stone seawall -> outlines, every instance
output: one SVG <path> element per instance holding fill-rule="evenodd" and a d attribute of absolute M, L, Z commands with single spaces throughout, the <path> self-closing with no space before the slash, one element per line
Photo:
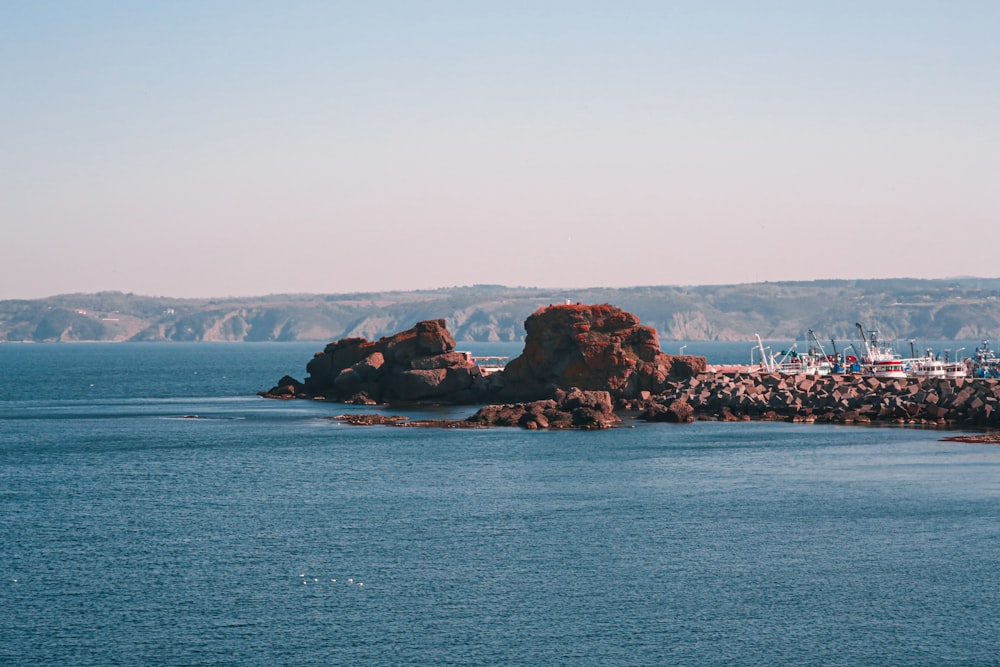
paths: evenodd
<path fill-rule="evenodd" d="M 1000 380 L 964 378 L 883 379 L 850 375 L 812 376 L 786 376 L 756 373 L 707 373 L 699 374 L 685 381 L 671 382 L 664 393 L 651 397 L 644 407 L 643 417 L 650 420 L 683 421 L 687 418 L 735 420 L 764 419 L 850 423 L 888 422 L 893 423 L 946 424 L 969 426 L 1000 426 Z"/>

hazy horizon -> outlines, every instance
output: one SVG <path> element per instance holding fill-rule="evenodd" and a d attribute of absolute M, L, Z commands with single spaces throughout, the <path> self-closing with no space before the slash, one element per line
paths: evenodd
<path fill-rule="evenodd" d="M 572 291 L 650 289 L 691 289 L 705 287 L 735 287 L 758 284 L 804 284 L 818 282 L 859 282 L 889 280 L 912 281 L 1000 281 L 1000 278 L 968 275 L 937 278 L 917 278 L 910 276 L 890 276 L 883 278 L 827 278 L 796 280 L 768 280 L 756 282 L 707 283 L 689 284 L 643 284 L 614 286 L 592 285 L 562 286 L 554 285 L 509 285 L 489 283 L 458 285 L 447 285 L 415 288 L 391 288 L 372 290 L 334 290 L 326 292 L 306 291 L 287 292 L 275 291 L 251 294 L 216 294 L 192 296 L 180 296 L 172 294 L 156 294 L 114 289 L 91 291 L 73 291 L 56 293 L 35 297 L 0 298 L 0 301 L 37 300 L 77 295 L 92 296 L 103 294 L 119 294 L 152 299 L 237 300 L 267 299 L 273 297 L 307 297 L 350 296 L 354 294 L 428 292 L 470 289 L 533 290 L 559 292 Z"/>
<path fill-rule="evenodd" d="M 833 279 L 947 278 L 978 273 L 976 250 L 996 233 L 1000 194 L 994 183 L 1000 171 L 1000 43 L 992 32 L 1000 19 L 1000 2 L 606 2 L 412 3 L 182 1 L 137 4 L 98 1 L 0 4 L 0 78 L 7 93 L 0 109 L 0 219 L 0 300 L 110 291 L 177 298 L 394 291 L 480 284 L 607 287 L 709 285 Z"/>

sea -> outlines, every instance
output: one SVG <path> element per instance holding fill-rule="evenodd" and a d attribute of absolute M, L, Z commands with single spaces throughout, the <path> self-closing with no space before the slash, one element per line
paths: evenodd
<path fill-rule="evenodd" d="M 343 425 L 331 416 L 376 408 L 258 398 L 285 373 L 298 377 L 321 343 L 213 344 L 0 344 L 0 665 L 624 665 L 1000 665 L 1000 446 L 943 441 L 955 431 L 784 423 L 626 424 L 607 431 L 456 430 Z M 686 350 L 718 363 L 744 362 L 750 344 L 690 343 Z M 462 417 L 473 408 L 407 410 L 411 417 Z M 518 353 L 510 345 L 462 344 L 479 356 Z"/>

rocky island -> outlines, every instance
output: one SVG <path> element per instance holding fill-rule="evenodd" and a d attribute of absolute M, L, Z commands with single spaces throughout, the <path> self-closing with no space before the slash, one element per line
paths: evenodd
<path fill-rule="evenodd" d="M 645 400 L 667 388 L 670 381 L 682 381 L 707 368 L 704 357 L 664 355 L 655 329 L 640 325 L 638 317 L 611 305 L 559 304 L 540 309 L 527 318 L 525 346 L 521 355 L 510 361 L 502 371 L 485 376 L 469 355 L 455 350 L 455 342 L 442 320 L 424 321 L 407 330 L 372 342 L 361 338 L 346 338 L 329 344 L 306 365 L 307 377 L 301 382 L 287 375 L 262 395 L 269 398 L 305 398 L 359 404 L 452 404 L 487 405 L 468 420 L 471 425 L 519 425 L 531 428 L 562 427 L 602 428 L 620 421 L 614 410 L 626 401 Z"/>
<path fill-rule="evenodd" d="M 649 421 L 685 422 L 696 419 L 918 424 L 995 428 L 1000 426 L 1000 380 L 969 378 L 882 379 L 857 375 L 790 376 L 761 372 L 720 372 L 709 369 L 705 357 L 663 354 L 655 329 L 641 325 L 637 316 L 611 305 L 559 304 L 541 308 L 527 318 L 524 350 L 501 371 L 486 376 L 468 353 L 455 351 L 455 341 L 442 320 L 421 321 L 408 330 L 374 341 L 351 337 L 330 343 L 307 364 L 305 382 L 287 376 L 261 395 L 270 398 L 300 398 L 358 404 L 455 404 L 484 406 L 466 420 L 430 424 L 394 419 L 351 417 L 352 423 L 470 427 L 501 425 L 529 428 L 606 428 L 620 423 L 622 414 Z"/>

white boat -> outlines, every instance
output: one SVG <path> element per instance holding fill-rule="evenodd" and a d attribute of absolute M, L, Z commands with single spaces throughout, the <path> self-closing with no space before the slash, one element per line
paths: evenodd
<path fill-rule="evenodd" d="M 849 355 L 846 349 L 839 355 L 832 356 L 831 360 L 837 362 L 837 368 L 871 377 L 888 378 L 962 378 L 974 373 L 980 373 L 984 376 L 1000 377 L 1000 360 L 988 351 L 988 341 L 984 341 L 984 345 L 977 353 L 977 359 L 982 358 L 985 362 L 979 365 L 971 359 L 964 360 L 957 355 L 966 348 L 957 349 L 955 359 L 949 360 L 950 350 L 946 350 L 942 360 L 928 348 L 924 356 L 918 358 L 914 349 L 914 341 L 910 341 L 911 357 L 905 358 L 880 341 L 876 330 L 866 332 L 861 323 L 855 323 L 861 335 L 861 350 L 855 349 L 855 355 Z M 810 334 L 822 350 L 818 339 L 810 329 Z M 981 371 L 982 366 L 990 366 L 991 370 Z M 848 348 L 855 348 L 852 343 Z"/>
<path fill-rule="evenodd" d="M 751 349 L 751 367 L 758 366 L 763 372 L 787 375 L 810 375 L 814 376 L 829 375 L 832 371 L 832 365 L 825 354 L 818 354 L 811 350 L 805 353 L 796 352 L 797 343 L 793 343 L 788 349 L 780 352 L 781 357 L 776 357 L 765 348 L 760 338 L 759 334 L 755 334 L 757 345 Z M 760 351 L 760 362 L 754 363 L 754 353 Z"/>
<path fill-rule="evenodd" d="M 484 376 L 488 376 L 494 373 L 501 371 L 505 368 L 508 358 L 504 356 L 480 356 L 471 358 L 479 367 L 481 372 Z"/>
<path fill-rule="evenodd" d="M 944 364 L 945 372 L 945 377 L 950 378 L 963 378 L 968 376 L 968 367 L 964 361 L 957 361 L 953 362 L 947 362 Z"/>
<path fill-rule="evenodd" d="M 832 371 L 832 365 L 826 357 L 807 353 L 793 356 L 779 365 L 777 372 L 788 375 L 803 375 L 822 376 L 829 375 Z"/>
<path fill-rule="evenodd" d="M 455 351 L 459 354 L 462 354 L 468 361 L 476 364 L 484 377 L 500 371 L 504 369 L 509 358 L 505 356 L 473 356 L 472 352 L 468 351 Z"/>
<path fill-rule="evenodd" d="M 879 378 L 904 378 L 908 377 L 906 367 L 902 359 L 891 359 L 887 360 L 879 360 L 862 366 L 862 373 L 868 375 Z"/>
<path fill-rule="evenodd" d="M 942 378 L 947 377 L 947 374 L 944 361 L 931 357 L 910 359 L 908 374 L 912 377 L 919 378 Z"/>
<path fill-rule="evenodd" d="M 945 355 L 943 360 L 934 354 L 931 349 L 927 349 L 924 357 L 914 358 L 906 360 L 909 376 L 916 378 L 959 378 L 968 376 L 968 367 L 966 362 L 960 358 L 953 360 L 949 360 L 949 351 L 945 350 Z M 964 349 L 960 347 L 959 352 Z"/>
<path fill-rule="evenodd" d="M 860 363 L 862 374 L 881 378 L 907 378 L 907 367 L 904 359 L 889 348 L 880 344 L 878 338 L 878 332 L 873 330 L 867 334 L 860 323 L 855 323 L 861 334 L 862 346 Z"/>

